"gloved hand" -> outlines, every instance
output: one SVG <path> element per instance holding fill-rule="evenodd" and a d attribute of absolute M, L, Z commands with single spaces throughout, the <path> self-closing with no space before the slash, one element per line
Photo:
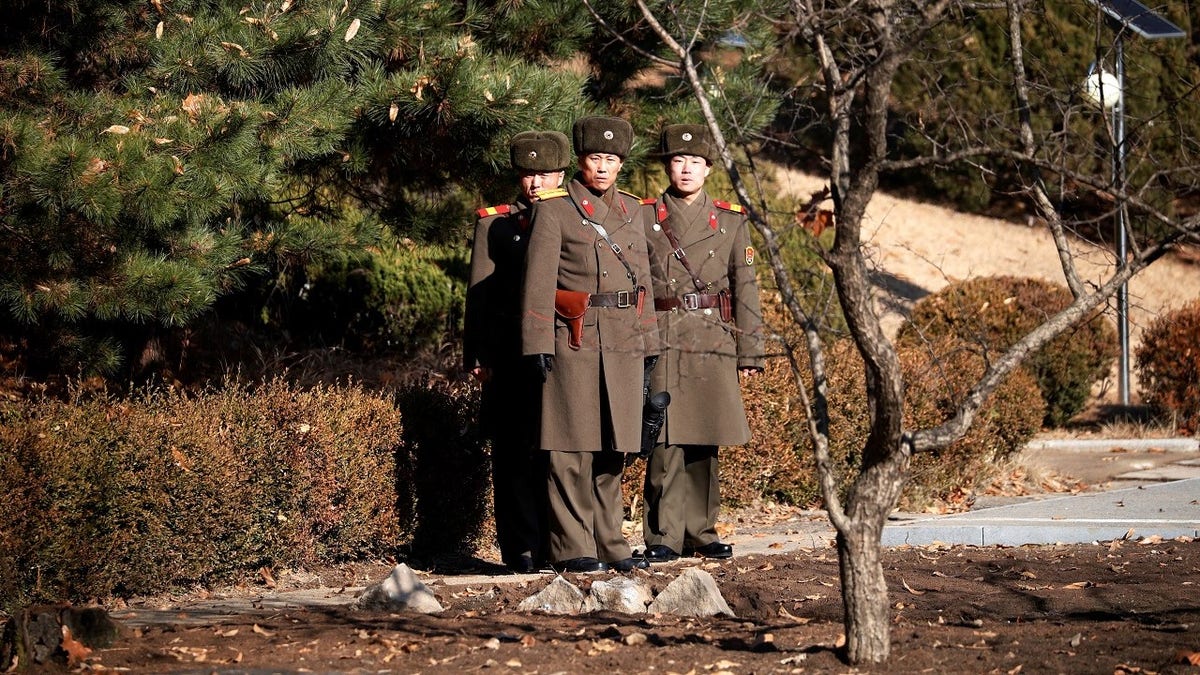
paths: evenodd
<path fill-rule="evenodd" d="M 550 354 L 534 354 L 526 357 L 530 364 L 534 374 L 543 383 L 547 381 L 548 375 L 553 369 L 553 363 L 554 357 Z"/>
<path fill-rule="evenodd" d="M 652 371 L 656 365 L 659 359 L 659 355 L 653 355 L 644 357 L 644 370 L 647 372 Z"/>

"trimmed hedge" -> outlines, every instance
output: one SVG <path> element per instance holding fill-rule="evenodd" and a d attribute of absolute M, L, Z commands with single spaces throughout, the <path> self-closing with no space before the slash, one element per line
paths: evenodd
<path fill-rule="evenodd" d="M 445 479 L 428 468 L 455 456 L 486 475 L 487 463 L 463 416 L 470 394 L 447 386 L 423 387 L 396 400 L 352 385 L 302 389 L 278 379 L 255 387 L 235 384 L 193 395 L 173 390 L 153 390 L 125 400 L 104 394 L 70 401 L 17 401 L 0 404 L 0 569 L 0 604 L 87 599 L 161 592 L 170 588 L 229 579 L 262 566 L 310 567 L 391 554 L 410 542 L 424 513 L 450 533 L 478 532 L 488 496 L 485 482 L 466 471 L 456 477 L 455 494 L 461 509 L 449 510 L 423 496 L 444 490 Z M 401 423 L 404 401 L 421 400 L 424 422 L 418 429 Z M 436 553 L 462 548 L 446 534 L 421 552 Z M 432 425 L 461 432 L 433 439 L 419 430 Z"/>
<path fill-rule="evenodd" d="M 1183 433 L 1193 434 L 1200 430 L 1200 336 L 1200 300 L 1195 300 L 1181 308 L 1165 313 L 1154 320 L 1143 333 L 1136 355 L 1136 366 L 1141 387 L 1142 399 L 1158 417 L 1170 420 Z"/>
<path fill-rule="evenodd" d="M 916 303 L 909 320 L 902 328 L 897 339 L 898 345 L 917 346 L 946 336 L 974 344 L 984 359 L 1000 353 L 1073 301 L 1067 287 L 1037 279 L 1008 276 L 978 278 L 954 283 Z M 1098 313 L 1085 323 L 1059 336 L 1026 360 L 1024 367 L 1034 374 L 1046 405 L 1045 425 L 1060 427 L 1085 406 L 1094 384 L 1109 374 L 1118 350 L 1116 331 L 1107 318 Z"/>

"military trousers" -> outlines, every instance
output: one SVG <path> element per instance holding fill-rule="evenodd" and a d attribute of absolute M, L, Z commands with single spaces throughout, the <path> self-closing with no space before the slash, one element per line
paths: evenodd
<path fill-rule="evenodd" d="M 548 488 L 549 540 L 549 559 L 556 563 L 576 558 L 591 557 L 607 562 L 619 561 L 631 557 L 632 551 L 621 530 L 624 512 L 621 480 L 624 464 L 624 454 L 611 450 L 596 452 L 546 451 L 549 457 Z"/>
<path fill-rule="evenodd" d="M 664 545 L 677 552 L 706 545 L 719 540 L 716 528 L 720 505 L 718 470 L 718 447 L 703 445 L 668 445 L 655 448 L 647 464 L 643 495 L 645 508 L 643 523 L 643 536 L 647 546 Z"/>
<path fill-rule="evenodd" d="M 492 378 L 483 385 L 483 415 L 485 430 L 491 442 L 494 517 L 497 537 L 502 559 L 505 564 L 520 564 L 521 556 L 528 555 L 535 561 L 543 561 L 546 555 L 546 454 L 538 449 L 538 402 L 540 395 L 540 384 L 515 361 L 494 369 Z"/>

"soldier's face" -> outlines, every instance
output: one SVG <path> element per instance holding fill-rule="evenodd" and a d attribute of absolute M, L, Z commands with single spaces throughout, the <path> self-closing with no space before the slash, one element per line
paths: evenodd
<path fill-rule="evenodd" d="M 593 153 L 581 157 L 579 161 L 580 179 L 584 185 L 599 192 L 607 191 L 615 182 L 618 174 L 623 164 L 623 160 L 615 155 L 603 153 Z"/>
<path fill-rule="evenodd" d="M 688 197 L 698 193 L 702 188 L 712 168 L 703 157 L 692 155 L 673 155 L 666 167 L 671 185 L 676 194 L 683 197 Z"/>
<path fill-rule="evenodd" d="M 557 188 L 561 186 L 564 178 L 564 171 L 541 172 L 529 171 L 522 171 L 519 180 L 522 196 L 529 202 L 536 201 L 538 192 Z"/>

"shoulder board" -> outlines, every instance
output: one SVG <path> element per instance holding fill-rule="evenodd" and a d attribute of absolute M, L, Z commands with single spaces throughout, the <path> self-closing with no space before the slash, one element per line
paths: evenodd
<path fill-rule="evenodd" d="M 551 190 L 544 190 L 537 193 L 538 201 L 546 201 L 546 200 L 568 196 L 569 192 L 564 189 L 553 189 Z"/>
<path fill-rule="evenodd" d="M 511 210 L 511 205 L 507 204 L 500 205 L 486 207 L 477 210 L 478 217 L 483 218 L 491 216 L 508 214 Z"/>
<path fill-rule="evenodd" d="M 640 203 L 643 199 L 641 197 L 633 194 L 624 190 L 618 189 L 618 192 L 622 194 L 631 198 Z"/>
<path fill-rule="evenodd" d="M 652 197 L 648 197 L 640 200 L 640 205 L 652 205 L 657 202 L 657 198 Z"/>
<path fill-rule="evenodd" d="M 713 200 L 713 205 L 717 208 L 740 214 L 744 214 L 745 210 L 740 204 L 733 204 L 729 202 L 720 200 Z"/>

